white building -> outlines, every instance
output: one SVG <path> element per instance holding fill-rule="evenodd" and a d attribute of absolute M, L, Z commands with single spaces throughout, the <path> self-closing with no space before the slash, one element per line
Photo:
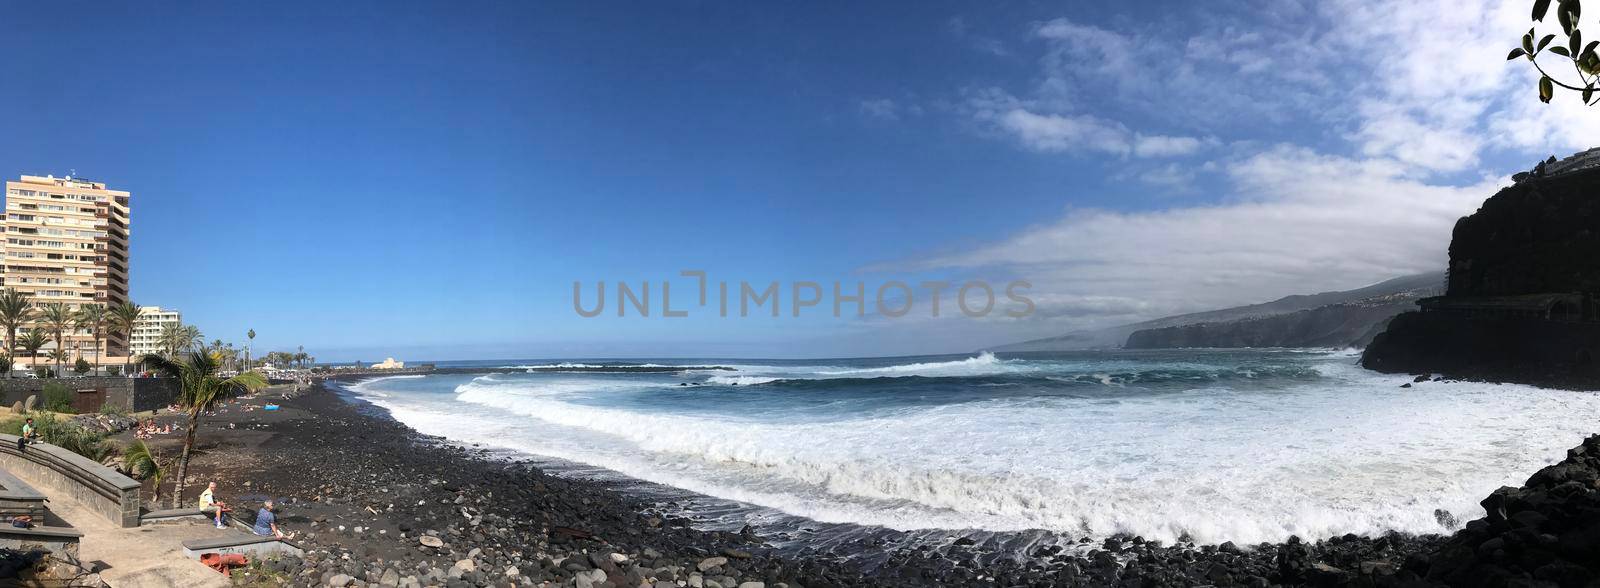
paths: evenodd
<path fill-rule="evenodd" d="M 146 354 L 154 354 L 162 351 L 161 334 L 168 325 L 182 325 L 181 313 L 174 309 L 163 309 L 157 306 L 142 306 L 140 310 L 140 314 L 134 328 L 131 343 L 131 354 L 136 357 Z"/>

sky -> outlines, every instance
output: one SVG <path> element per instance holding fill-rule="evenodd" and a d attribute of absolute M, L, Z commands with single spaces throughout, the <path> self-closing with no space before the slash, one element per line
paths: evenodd
<path fill-rule="evenodd" d="M 132 299 L 179 310 L 210 339 L 241 343 L 252 328 L 257 352 L 303 346 L 320 361 L 598 357 L 835 357 L 957 353 L 1070 331 L 1373 283 L 1443 267 L 1452 224 L 1536 160 L 1593 146 L 1600 120 L 1573 96 L 1539 104 L 1529 66 L 1504 59 L 1529 24 L 1525 3 L 1460 0 L 1168 2 L 816 3 L 706 2 L 210 2 L 110 3 L 4 0 L 0 20 L 12 25 L 0 61 L 0 175 L 72 173 L 132 192 Z M 1026 317 L 951 313 L 955 287 L 943 290 L 944 315 L 933 318 L 923 281 L 963 282 L 991 282 L 1006 310 L 1005 284 L 1022 279 L 1035 309 Z M 780 284 L 781 315 L 723 316 L 697 304 L 697 281 L 683 270 L 705 271 L 709 283 Z M 651 283 L 653 314 L 616 316 L 617 299 L 592 319 L 575 312 L 574 290 Z M 901 317 L 873 316 L 875 289 L 893 281 L 912 285 L 912 311 Z M 830 314 L 832 283 L 864 284 L 867 316 Z M 792 284 L 819 283 L 823 302 L 792 317 Z M 662 317 L 662 283 L 689 314 Z"/>

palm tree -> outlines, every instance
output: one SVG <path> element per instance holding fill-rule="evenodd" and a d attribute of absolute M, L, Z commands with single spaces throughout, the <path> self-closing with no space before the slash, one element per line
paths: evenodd
<path fill-rule="evenodd" d="M 203 336 L 198 327 L 191 325 L 183 325 L 180 330 L 178 342 L 180 343 L 180 349 L 197 348 L 203 346 Z"/>
<path fill-rule="evenodd" d="M 97 373 L 101 365 L 102 348 L 101 344 L 106 326 L 112 318 L 105 307 L 97 304 L 82 305 L 75 318 L 78 327 L 89 330 L 93 338 L 95 358 L 94 365 Z"/>
<path fill-rule="evenodd" d="M 201 415 L 217 401 L 225 397 L 256 390 L 268 385 L 267 380 L 257 372 L 246 372 L 224 379 L 217 375 L 220 366 L 211 356 L 199 350 L 191 350 L 181 359 L 164 357 L 151 354 L 143 356 L 140 361 L 150 366 L 156 372 L 177 380 L 180 387 L 179 404 L 187 407 L 189 417 L 185 440 L 179 460 L 171 504 L 176 509 L 181 501 L 188 467 L 197 429 Z"/>
<path fill-rule="evenodd" d="M 161 461 L 153 449 L 146 444 L 144 440 L 136 440 L 127 447 L 124 454 L 124 464 L 128 471 L 141 480 L 146 479 L 152 480 L 152 488 L 153 494 L 151 503 L 153 507 L 159 504 L 159 494 L 162 481 L 166 474 L 166 470 L 161 465 Z"/>
<path fill-rule="evenodd" d="M 177 347 L 177 341 L 180 336 L 179 332 L 181 328 L 181 323 L 169 323 L 163 327 L 161 332 L 158 337 L 163 356 L 172 357 Z"/>
<path fill-rule="evenodd" d="M 5 350 L 8 354 L 14 352 L 17 346 L 17 332 L 20 327 L 31 320 L 34 313 L 31 301 L 31 296 L 11 288 L 5 288 L 0 294 L 0 325 L 6 329 Z M 7 376 L 12 376 L 8 369 Z"/>
<path fill-rule="evenodd" d="M 12 371 L 14 364 L 14 360 L 12 356 L 9 352 L 0 352 L 0 371 L 4 371 L 8 374 Z"/>
<path fill-rule="evenodd" d="M 57 368 L 54 377 L 60 378 L 65 375 L 63 364 L 70 359 L 70 355 L 66 350 L 60 349 L 52 349 L 47 353 L 47 357 L 56 363 Z"/>
<path fill-rule="evenodd" d="M 141 312 L 141 308 L 130 301 L 126 301 L 108 310 L 113 332 L 121 333 L 125 338 L 129 346 L 128 357 L 125 361 L 123 373 L 127 375 L 130 370 L 132 355 L 131 349 L 133 333 Z"/>
<path fill-rule="evenodd" d="M 42 347 L 48 343 L 48 339 L 43 330 L 35 328 L 28 330 L 26 334 L 20 339 L 19 344 L 22 348 L 28 351 L 30 358 L 29 369 L 35 369 L 37 366 L 37 360 L 38 352 Z"/>
<path fill-rule="evenodd" d="M 74 313 L 67 305 L 60 303 L 49 303 L 42 306 L 39 318 L 39 322 L 44 330 L 52 335 L 60 356 L 65 356 L 65 351 L 63 345 L 63 335 L 72 328 L 74 321 Z M 62 360 L 55 352 L 50 356 L 57 361 L 56 374 L 58 378 L 62 374 Z"/>
<path fill-rule="evenodd" d="M 247 346 L 245 352 L 245 369 L 250 369 L 250 352 L 256 333 L 252 328 L 247 331 Z"/>

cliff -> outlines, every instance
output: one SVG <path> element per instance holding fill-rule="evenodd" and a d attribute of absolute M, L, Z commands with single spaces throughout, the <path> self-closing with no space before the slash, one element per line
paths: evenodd
<path fill-rule="evenodd" d="M 1600 167 L 1552 175 L 1529 177 L 1492 195 L 1475 213 L 1458 221 L 1452 236 L 1447 294 L 1420 301 L 1421 310 L 1396 316 L 1384 332 L 1376 336 L 1361 360 L 1364 367 L 1384 372 L 1437 373 L 1447 376 L 1587 389 L 1600 388 L 1600 313 L 1596 303 L 1600 293 Z"/>

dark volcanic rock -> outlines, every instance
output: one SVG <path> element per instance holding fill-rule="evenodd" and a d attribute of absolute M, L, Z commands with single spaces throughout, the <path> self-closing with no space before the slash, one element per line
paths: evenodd
<path fill-rule="evenodd" d="M 1569 450 L 1567 459 L 1533 474 L 1522 488 L 1500 488 L 1482 502 L 1488 516 L 1471 522 L 1430 557 L 1426 569 L 1426 580 L 1457 586 L 1497 586 L 1512 585 L 1593 586 L 1600 582 L 1600 455 L 1600 434 Z"/>
<path fill-rule="evenodd" d="M 1569 388 L 1600 389 L 1600 251 L 1600 168 L 1545 177 L 1532 177 L 1493 195 L 1475 213 L 1458 221 L 1452 237 L 1447 292 L 1443 297 L 1422 301 L 1425 311 L 1400 314 L 1371 342 L 1361 360 L 1364 367 L 1390 373 L 1443 373 L 1451 377 L 1528 383 Z"/>

